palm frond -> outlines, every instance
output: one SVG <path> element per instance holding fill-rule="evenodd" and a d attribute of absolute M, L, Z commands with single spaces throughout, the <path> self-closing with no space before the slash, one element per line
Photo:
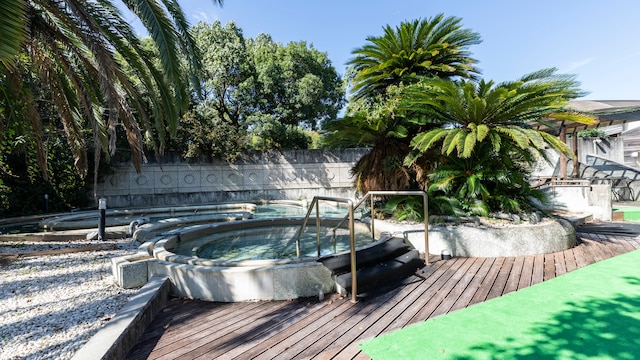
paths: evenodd
<path fill-rule="evenodd" d="M 27 10 L 28 2 L 24 0 L 15 0 L 11 1 L 4 1 L 0 2 L 0 15 L 0 34 L 2 34 L 2 41 L 0 41 L 0 63 L 6 68 L 15 66 L 15 56 L 19 53 L 24 42 L 27 36 Z"/>
<path fill-rule="evenodd" d="M 464 140 L 463 148 L 461 153 L 461 157 L 465 158 L 469 158 L 472 154 L 475 148 L 476 142 L 477 144 L 477 135 L 475 131 L 468 132 Z"/>
<path fill-rule="evenodd" d="M 460 77 L 472 78 L 479 72 L 473 66 L 477 61 L 471 58 L 467 48 L 481 41 L 478 33 L 462 28 L 461 19 L 440 14 L 435 17 L 404 22 L 395 28 L 388 25 L 383 28 L 384 35 L 379 37 L 367 37 L 368 44 L 351 52 L 356 56 L 347 63 L 355 72 L 352 82 L 352 91 L 356 100 L 384 93 L 387 87 L 421 77 L 441 77 L 445 78 Z"/>

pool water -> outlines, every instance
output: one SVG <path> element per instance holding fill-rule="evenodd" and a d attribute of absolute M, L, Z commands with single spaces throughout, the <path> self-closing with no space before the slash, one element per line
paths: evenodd
<path fill-rule="evenodd" d="M 299 225 L 283 225 L 277 226 L 251 228 L 240 230 L 233 230 L 210 234 L 183 242 L 170 250 L 176 254 L 188 256 L 196 256 L 200 258 L 233 261 L 279 259 L 296 259 L 296 240 L 300 227 Z M 336 240 L 334 244 L 332 227 L 321 227 L 321 252 L 321 256 L 337 253 L 349 250 L 350 237 L 348 229 L 338 229 L 336 233 Z M 301 235 L 301 257 L 318 257 L 316 230 L 314 224 Z M 363 246 L 373 241 L 371 233 L 363 229 L 357 229 L 355 238 L 357 247 Z"/>
<path fill-rule="evenodd" d="M 258 205 L 253 216 L 255 218 L 272 218 L 295 217 L 304 217 L 308 211 L 306 207 L 292 205 L 274 204 L 268 205 Z M 325 206 L 320 206 L 320 215 L 322 218 L 331 217 L 342 217 L 346 216 L 348 212 L 346 207 L 336 207 L 323 205 Z M 311 213 L 310 218 L 315 218 L 315 209 Z"/>

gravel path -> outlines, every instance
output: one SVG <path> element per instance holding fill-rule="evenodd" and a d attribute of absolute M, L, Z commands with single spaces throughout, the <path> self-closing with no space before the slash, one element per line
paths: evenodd
<path fill-rule="evenodd" d="M 14 261 L 0 263 L 0 359 L 68 359 L 94 335 L 138 290 L 124 290 L 113 283 L 110 258 L 134 253 L 139 244 L 131 239 L 110 240 L 102 242 L 85 240 L 64 242 L 0 242 L 0 254 L 25 253 L 91 245 L 116 244 L 115 249 L 109 250 L 80 252 L 67 254 L 19 258 Z"/>

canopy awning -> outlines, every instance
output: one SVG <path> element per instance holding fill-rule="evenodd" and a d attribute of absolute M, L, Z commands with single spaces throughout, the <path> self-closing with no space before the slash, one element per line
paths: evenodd
<path fill-rule="evenodd" d="M 557 132 L 563 124 L 567 134 L 572 134 L 585 129 L 603 127 L 622 124 L 635 121 L 640 121 L 640 100 L 576 100 L 570 102 L 569 107 L 577 111 L 590 113 L 598 118 L 598 123 L 591 125 L 586 125 L 573 122 L 563 121 L 550 121 L 552 128 L 544 125 L 537 125 L 537 129 L 553 133 Z"/>

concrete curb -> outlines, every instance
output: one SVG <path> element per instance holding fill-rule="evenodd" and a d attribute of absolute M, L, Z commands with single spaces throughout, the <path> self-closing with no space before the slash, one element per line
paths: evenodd
<path fill-rule="evenodd" d="M 119 359 L 124 358 L 136 343 L 147 327 L 153 320 L 155 316 L 164 306 L 168 300 L 170 289 L 170 280 L 166 277 L 154 276 L 140 290 L 104 327 L 100 330 L 73 356 L 72 360 Z"/>
<path fill-rule="evenodd" d="M 575 229 L 568 221 L 561 219 L 555 219 L 551 221 L 545 221 L 535 224 L 528 224 L 512 225 L 501 227 L 476 226 L 471 224 L 453 224 L 429 225 L 429 253 L 439 255 L 444 251 L 448 251 L 451 256 L 478 257 L 502 257 L 525 256 L 563 251 L 576 245 L 576 236 Z M 425 249 L 424 240 L 424 224 L 406 225 L 383 221 L 376 221 L 376 229 L 394 234 L 402 234 L 418 250 L 423 253 Z"/>

